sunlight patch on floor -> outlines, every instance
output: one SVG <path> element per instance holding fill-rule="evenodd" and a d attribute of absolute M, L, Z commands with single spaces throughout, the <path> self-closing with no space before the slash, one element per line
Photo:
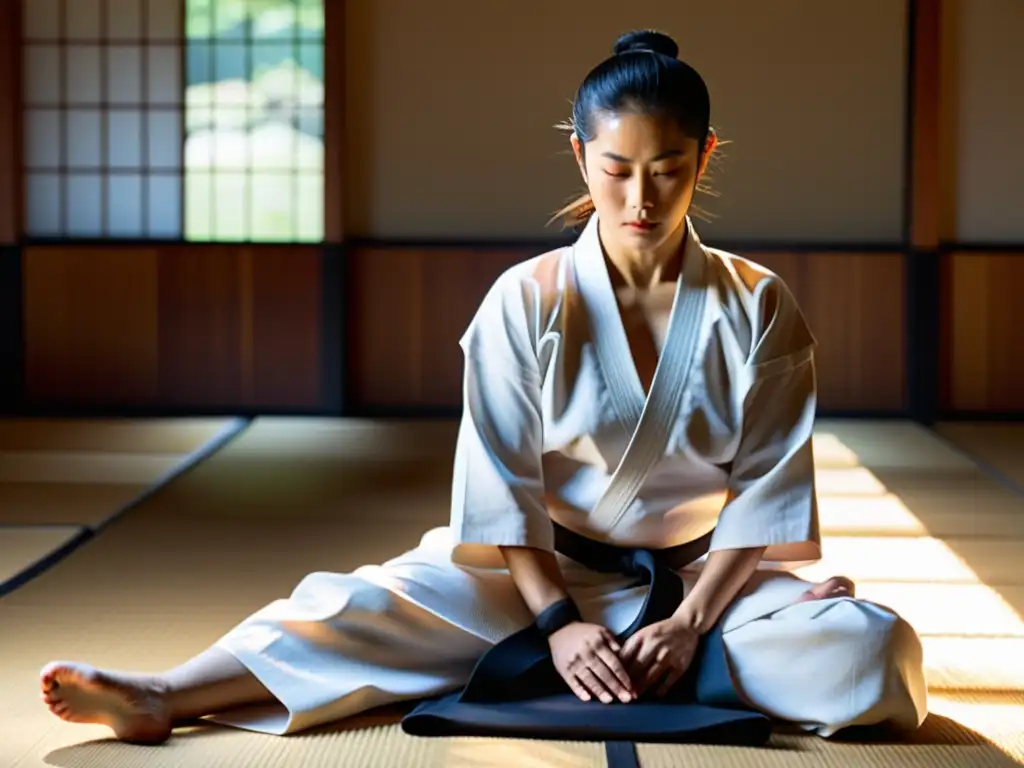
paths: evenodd
<path fill-rule="evenodd" d="M 929 685 L 936 689 L 1024 691 L 1024 618 L 1016 607 L 1024 604 L 1024 518 L 1006 518 L 1013 535 L 981 537 L 967 531 L 954 537 L 936 536 L 896 493 L 886 486 L 838 434 L 827 431 L 814 436 L 824 553 L 822 561 L 796 571 L 802 577 L 818 581 L 842 573 L 857 582 L 857 596 L 889 606 L 905 617 L 922 636 Z M 1024 696 L 1012 703 L 952 705 L 945 698 L 936 700 L 957 713 L 970 712 L 971 721 L 981 717 L 1024 719 Z M 928 490 L 928 473 L 935 474 L 935 499 L 941 499 L 952 471 L 969 472 L 970 466 L 960 457 L 942 457 L 947 459 L 917 478 L 915 488 Z M 903 459 L 900 448 L 887 442 L 884 453 L 900 466 L 912 466 L 911 458 Z"/>

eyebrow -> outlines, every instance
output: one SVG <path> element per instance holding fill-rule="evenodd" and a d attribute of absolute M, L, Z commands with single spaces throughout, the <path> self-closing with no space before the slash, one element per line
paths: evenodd
<path fill-rule="evenodd" d="M 682 150 L 672 149 L 661 153 L 650 160 L 650 162 L 655 162 L 672 157 L 678 157 L 684 154 Z M 601 155 L 618 162 L 626 163 L 633 162 L 630 159 L 610 152 L 605 152 Z"/>

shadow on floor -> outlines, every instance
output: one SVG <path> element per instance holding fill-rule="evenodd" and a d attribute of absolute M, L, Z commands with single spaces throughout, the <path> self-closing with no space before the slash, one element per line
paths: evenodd
<path fill-rule="evenodd" d="M 176 733 L 170 742 L 159 747 L 130 746 L 111 740 L 98 740 L 56 749 L 46 755 L 46 764 L 63 768 L 92 768 L 97 765 L 115 765 L 144 759 L 147 766 L 158 768 L 165 766 L 245 765 L 259 757 L 261 763 L 271 757 L 279 764 L 296 761 L 308 764 L 359 765 L 384 765 L 388 758 L 383 754 L 368 755 L 366 734 L 373 734 L 372 743 L 393 745 L 395 758 L 442 746 L 445 741 L 454 749 L 438 753 L 443 765 L 463 765 L 455 740 L 411 738 L 400 732 L 397 724 L 407 708 L 385 708 L 333 725 L 324 726 L 284 738 L 249 734 L 233 729 L 204 724 Z M 907 735 L 893 735 L 877 729 L 850 730 L 828 741 L 781 726 L 767 747 L 740 750 L 702 746 L 662 745 L 653 748 L 661 758 L 671 756 L 669 764 L 726 768 L 730 765 L 818 765 L 835 760 L 898 768 L 902 766 L 1011 766 L 1022 765 L 986 737 L 944 716 L 930 714 L 920 731 Z M 548 751 L 552 744 L 520 742 L 517 757 L 514 749 L 506 763 L 503 751 L 487 750 L 492 765 L 505 766 L 521 762 L 525 750 Z M 567 753 L 559 765 L 591 765 Z M 856 748 L 860 761 L 850 752 Z M 662 758 L 649 761 L 662 765 Z"/>

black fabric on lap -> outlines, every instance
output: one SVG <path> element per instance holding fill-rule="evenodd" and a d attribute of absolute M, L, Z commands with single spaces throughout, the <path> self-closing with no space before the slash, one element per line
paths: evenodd
<path fill-rule="evenodd" d="M 746 707 L 735 690 L 728 665 L 720 626 L 701 638 L 694 661 L 684 678 L 662 699 L 651 693 L 630 704 L 579 701 L 555 670 L 545 634 L 533 624 L 497 643 L 480 658 L 466 686 L 459 692 L 421 703 L 401 721 L 404 732 L 419 736 L 475 736 L 596 741 L 605 742 L 609 768 L 635 768 L 638 764 L 633 742 L 732 744 L 750 746 L 764 744 L 771 735 L 771 719 Z M 676 571 L 706 553 L 711 534 L 688 544 L 667 550 L 625 549 L 594 542 L 556 525 L 556 550 L 595 571 L 623 573 L 651 586 L 638 617 L 619 637 L 622 642 L 641 628 L 671 616 L 683 599 L 684 585 Z"/>

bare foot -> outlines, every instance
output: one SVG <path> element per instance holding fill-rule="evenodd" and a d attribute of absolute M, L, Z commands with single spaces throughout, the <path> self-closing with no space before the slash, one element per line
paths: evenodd
<path fill-rule="evenodd" d="M 171 720 L 162 684 L 156 676 L 138 675 L 100 670 L 85 664 L 65 662 L 51 662 L 42 669 L 40 675 L 41 697 L 53 714 L 68 722 L 104 724 L 113 730 L 118 739 L 131 743 L 156 744 L 167 740 L 171 732 Z"/>
<path fill-rule="evenodd" d="M 853 581 L 846 577 L 842 576 L 835 576 L 814 586 L 798 598 L 797 602 L 839 597 L 855 597 L 855 585 Z"/>

